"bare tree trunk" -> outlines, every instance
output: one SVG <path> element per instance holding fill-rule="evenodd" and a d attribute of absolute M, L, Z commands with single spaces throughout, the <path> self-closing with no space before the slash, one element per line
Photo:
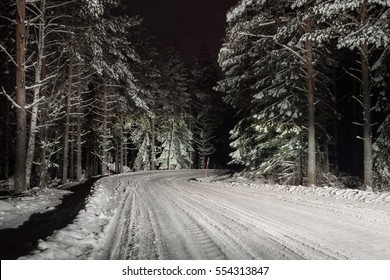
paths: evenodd
<path fill-rule="evenodd" d="M 103 97 L 103 123 L 102 140 L 103 138 L 102 147 L 102 174 L 105 175 L 107 174 L 108 154 L 107 147 L 108 147 L 107 140 L 107 94 L 108 88 L 105 80 L 104 84 Z"/>
<path fill-rule="evenodd" d="M 119 152 L 120 147 L 119 138 L 121 137 L 118 137 L 116 145 L 115 158 L 115 172 L 117 173 L 121 173 L 119 172 L 120 164 L 120 158 L 119 160 L 120 154 L 120 150 Z"/>
<path fill-rule="evenodd" d="M 64 140 L 64 147 L 63 162 L 62 183 L 66 183 L 68 176 L 69 153 L 69 138 L 70 124 L 71 102 L 72 85 L 73 67 L 73 55 L 70 59 L 68 70 L 68 89 L 67 98 L 66 119 L 65 123 Z"/>
<path fill-rule="evenodd" d="M 370 77 L 368 61 L 368 48 L 367 44 L 362 46 L 361 60 L 362 66 L 362 78 L 363 104 L 364 108 L 363 112 L 364 124 L 364 183 L 367 190 L 372 190 L 373 186 L 373 174 L 372 151 L 372 147 L 371 124 L 371 108 L 370 85 Z"/>
<path fill-rule="evenodd" d="M 303 153 L 301 152 L 299 153 L 298 164 L 298 179 L 299 185 L 303 185 L 304 181 L 304 162 Z M 304 138 L 302 134 L 302 132 L 300 132 L 299 135 L 299 141 L 302 145 L 304 142 Z M 301 127 L 302 125 L 301 120 L 299 120 L 299 126 Z"/>
<path fill-rule="evenodd" d="M 151 170 L 155 170 L 156 168 L 156 163 L 155 146 L 155 116 L 152 116 L 150 121 L 151 125 Z"/>
<path fill-rule="evenodd" d="M 168 157 L 167 162 L 168 166 L 168 170 L 170 170 L 170 159 L 172 151 L 173 142 L 174 128 L 174 121 L 172 118 L 172 126 L 170 139 L 168 153 Z"/>
<path fill-rule="evenodd" d="M 333 171 L 336 176 L 338 176 L 339 172 L 339 168 L 338 149 L 339 136 L 338 133 L 338 118 L 337 114 L 333 114 L 333 131 L 334 141 L 333 142 L 334 166 Z M 336 99 L 338 95 L 337 80 L 336 65 L 333 65 L 333 71 L 332 69 L 333 79 L 333 94 Z M 333 107 L 337 112 L 337 101 L 333 101 Z M 336 47 L 337 46 L 333 45 L 333 54 L 335 58 L 336 56 Z"/>
<path fill-rule="evenodd" d="M 190 149 L 189 153 L 190 167 L 188 168 L 192 169 L 193 167 L 193 153 Z M 191 118 L 187 118 L 189 119 L 189 131 L 192 132 L 192 120 Z M 192 115 L 192 111 L 190 106 L 190 110 L 189 114 Z"/>
<path fill-rule="evenodd" d="M 40 175 L 40 181 L 39 185 L 40 189 L 44 189 L 47 187 L 47 183 L 46 179 L 47 175 L 47 156 L 46 145 L 48 136 L 47 133 L 47 128 L 45 127 L 46 123 L 47 116 L 45 110 L 44 110 L 43 114 L 41 118 L 41 123 L 44 125 L 41 132 L 41 141 L 44 143 L 42 148 L 41 149 L 41 156 Z"/>
<path fill-rule="evenodd" d="M 369 56 L 369 52 L 367 43 L 363 43 L 360 50 L 361 54 L 362 89 L 363 99 L 363 107 L 364 130 L 364 182 L 366 189 L 372 191 L 373 189 L 373 174 L 372 151 L 372 146 L 371 123 L 371 107 L 370 84 L 370 77 Z M 363 0 L 361 8 L 361 23 L 364 24 L 367 22 L 368 16 L 368 0 Z"/>
<path fill-rule="evenodd" d="M 17 124 L 16 139 L 15 172 L 14 192 L 17 194 L 26 190 L 26 117 L 26 97 L 25 74 L 26 39 L 25 16 L 26 16 L 25 11 L 26 0 L 17 0 L 17 12 L 16 43 L 16 61 L 17 65 L 16 74 L 16 101 L 19 106 L 17 109 Z"/>
<path fill-rule="evenodd" d="M 96 156 L 97 155 L 91 154 L 92 162 L 92 173 L 93 175 L 97 175 L 101 173 L 99 173 L 100 160 L 101 159 Z M 96 144 L 96 140 L 97 142 L 99 138 L 94 132 L 92 135 L 91 147 L 91 151 L 98 150 L 98 148 Z"/>
<path fill-rule="evenodd" d="M 76 161 L 76 180 L 79 181 L 81 180 L 82 172 L 82 150 L 81 127 L 82 123 L 81 119 L 82 109 L 82 98 L 81 94 L 82 90 L 81 77 L 81 66 L 79 63 L 78 70 L 78 80 L 77 95 L 78 101 L 77 110 L 77 114 L 76 135 L 76 148 L 77 152 Z"/>
<path fill-rule="evenodd" d="M 5 155 L 5 159 L 4 174 L 7 178 L 9 177 L 10 169 L 10 144 L 9 144 L 11 140 L 10 136 L 10 132 L 9 130 L 11 126 L 10 125 L 10 116 L 9 107 L 7 103 L 6 106 L 6 110 L 5 114 L 6 118 L 5 123 L 5 141 L 4 146 L 5 152 L 4 150 Z"/>
<path fill-rule="evenodd" d="M 314 78 L 313 55 L 313 42 L 309 37 L 306 41 L 307 61 L 306 60 L 307 83 L 308 117 L 308 185 L 311 186 L 316 184 L 316 160 L 315 147 L 316 143 L 315 136 L 315 127 L 314 98 L 315 82 Z M 313 30 L 313 19 L 309 18 L 306 23 L 306 33 L 310 36 Z"/>
<path fill-rule="evenodd" d="M 128 166 L 128 146 L 127 137 L 125 138 L 124 149 L 124 165 L 127 166 Z"/>
<path fill-rule="evenodd" d="M 40 97 L 41 81 L 42 68 L 46 66 L 43 65 L 44 55 L 45 37 L 44 33 L 45 21 L 45 14 L 46 2 L 45 0 L 41 0 L 40 8 L 41 12 L 38 36 L 37 42 L 38 48 L 37 60 L 35 70 L 35 82 L 33 102 L 37 103 Z M 37 130 L 38 112 L 39 104 L 36 104 L 32 110 L 30 125 L 29 139 L 27 151 L 26 168 L 26 186 L 28 187 L 30 184 L 33 162 L 35 150 L 35 142 Z"/>
<path fill-rule="evenodd" d="M 74 129 L 72 126 L 72 130 L 70 134 L 70 149 L 69 153 L 70 157 L 69 164 L 69 177 L 72 181 L 74 178 L 75 169 L 74 165 L 75 159 L 74 154 L 75 144 L 74 133 Z"/>
<path fill-rule="evenodd" d="M 45 101 L 41 107 L 39 120 L 41 128 L 39 131 L 39 137 L 42 144 L 41 151 L 41 155 L 40 174 L 39 187 L 44 190 L 47 186 L 47 182 L 46 179 L 48 174 L 47 165 L 47 156 L 46 145 L 48 136 L 47 121 L 47 113 L 48 101 Z M 40 87 L 40 97 L 46 97 L 47 93 L 46 87 Z M 41 76 L 43 80 L 46 75 L 46 67 L 42 67 L 42 71 Z M 45 65 L 46 58 L 43 58 L 42 64 Z"/>

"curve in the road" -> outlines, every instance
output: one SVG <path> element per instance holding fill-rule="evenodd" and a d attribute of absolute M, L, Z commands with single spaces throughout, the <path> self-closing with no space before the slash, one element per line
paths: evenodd
<path fill-rule="evenodd" d="M 110 225 L 104 251 L 95 257 L 103 259 L 390 259 L 390 210 L 384 206 L 373 205 L 360 202 L 350 202 L 317 196 L 287 193 L 262 189 L 249 189 L 244 186 L 190 181 L 191 178 L 203 176 L 202 171 L 182 171 L 178 172 L 158 172 L 134 174 L 116 179 L 116 183 L 125 189 L 124 196 Z"/>

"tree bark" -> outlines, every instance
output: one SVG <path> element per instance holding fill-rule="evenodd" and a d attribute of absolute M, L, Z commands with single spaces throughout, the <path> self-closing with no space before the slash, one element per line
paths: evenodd
<path fill-rule="evenodd" d="M 126 135 L 124 146 L 124 166 L 129 166 L 128 161 L 128 146 L 127 137 Z"/>
<path fill-rule="evenodd" d="M 64 141 L 64 145 L 63 162 L 62 179 L 62 183 L 66 183 L 68 176 L 69 153 L 69 138 L 70 124 L 71 102 L 72 85 L 73 73 L 73 56 L 72 56 L 69 63 L 68 70 L 68 88 L 67 97 L 66 118 L 65 122 Z"/>
<path fill-rule="evenodd" d="M 306 60 L 307 83 L 307 89 L 308 123 L 308 185 L 311 186 L 316 184 L 316 159 L 315 148 L 316 144 L 315 135 L 315 119 L 314 98 L 315 82 L 314 78 L 313 55 L 313 41 L 309 38 L 306 40 L 307 62 Z M 309 18 L 306 23 L 306 33 L 309 37 L 312 34 L 313 28 L 313 19 Z"/>
<path fill-rule="evenodd" d="M 44 26 L 45 28 L 45 14 L 46 2 L 45 0 L 41 0 L 40 8 L 41 12 L 37 43 L 38 48 L 37 59 L 35 70 L 35 82 L 33 102 L 35 103 L 39 101 L 40 95 L 41 84 L 42 76 L 42 68 L 46 66 L 43 64 L 43 60 L 45 41 Z M 29 139 L 27 151 L 26 168 L 26 186 L 28 187 L 30 184 L 33 162 L 35 151 L 35 141 L 37 132 L 37 128 L 38 114 L 39 104 L 36 104 L 32 109 L 30 125 Z"/>
<path fill-rule="evenodd" d="M 369 56 L 368 43 L 363 43 L 360 50 L 361 54 L 362 89 L 363 99 L 363 104 L 364 138 L 364 182 L 366 189 L 372 191 L 373 189 L 373 173 L 372 150 L 371 120 L 371 107 L 370 84 L 370 77 Z M 361 8 L 361 24 L 363 25 L 367 22 L 368 16 L 368 0 L 363 0 Z"/>
<path fill-rule="evenodd" d="M 156 168 L 156 163 L 155 146 L 155 116 L 152 116 L 150 120 L 151 126 L 151 170 L 155 170 Z"/>
<path fill-rule="evenodd" d="M 20 106 L 17 109 L 17 119 L 16 142 L 15 169 L 15 175 L 14 192 L 18 194 L 26 190 L 26 108 L 26 97 L 25 74 L 26 39 L 25 15 L 26 16 L 25 10 L 26 0 L 17 0 L 17 12 L 16 43 L 16 61 L 17 65 L 16 74 L 16 103 Z"/>
<path fill-rule="evenodd" d="M 172 127 L 170 135 L 168 154 L 167 165 L 168 163 L 167 169 L 170 170 L 170 160 L 172 151 L 173 141 L 174 131 L 174 127 L 175 123 L 173 118 L 172 121 Z"/>
<path fill-rule="evenodd" d="M 75 164 L 74 166 L 75 159 L 74 155 L 75 155 L 74 151 L 75 147 L 74 130 L 73 126 L 72 128 L 72 130 L 70 133 L 70 149 L 69 154 L 70 158 L 69 163 L 69 169 L 68 171 L 69 175 L 69 179 L 73 180 L 74 178 Z"/>
<path fill-rule="evenodd" d="M 117 141 L 116 145 L 115 158 L 115 172 L 117 173 L 121 173 L 119 172 L 120 166 L 120 158 L 119 160 L 120 154 L 120 142 L 119 144 L 120 140 L 120 137 L 118 137 L 116 143 Z"/>
<path fill-rule="evenodd" d="M 123 112 L 120 116 L 120 161 L 119 159 L 120 164 L 119 169 L 119 173 L 123 173 L 124 171 L 124 135 L 124 119 Z"/>
<path fill-rule="evenodd" d="M 10 144 L 9 144 L 11 140 L 10 133 L 10 112 L 8 104 L 5 104 L 6 109 L 5 116 L 6 114 L 5 129 L 5 137 L 4 150 L 5 148 L 4 155 L 5 162 L 4 165 L 4 174 L 7 179 L 9 177 L 10 169 Z"/>
<path fill-rule="evenodd" d="M 79 181 L 81 180 L 82 172 L 82 130 L 81 132 L 82 119 L 81 115 L 82 113 L 82 98 L 81 94 L 82 94 L 81 72 L 81 66 L 79 63 L 78 70 L 78 77 L 77 96 L 78 100 L 77 107 L 77 114 L 76 135 L 76 154 L 77 152 L 76 161 L 76 180 Z"/>
<path fill-rule="evenodd" d="M 339 171 L 338 146 L 339 139 L 338 132 L 338 117 L 336 112 L 333 116 L 333 135 L 334 139 L 332 147 L 334 160 L 333 158 L 333 162 L 334 166 L 333 169 L 333 173 L 338 177 Z M 338 111 L 337 106 L 338 91 L 337 84 L 337 70 L 336 65 L 333 65 L 332 73 L 333 85 L 333 94 L 335 98 L 336 96 L 336 100 L 332 102 L 334 110 L 337 112 Z M 336 57 L 336 46 L 337 45 L 333 44 L 333 56 Z"/>
<path fill-rule="evenodd" d="M 190 164 L 189 168 L 192 169 L 193 167 L 193 153 L 190 149 L 189 154 L 189 158 Z M 190 118 L 188 118 L 189 122 L 188 121 L 189 125 L 189 130 L 191 133 L 193 128 L 192 123 L 192 119 Z M 190 107 L 189 114 L 192 115 L 191 105 Z"/>
<path fill-rule="evenodd" d="M 46 146 L 48 135 L 48 131 L 46 125 L 47 116 L 46 111 L 44 108 L 42 111 L 43 111 L 41 118 L 42 130 L 40 133 L 41 135 L 40 137 L 43 144 L 43 146 L 41 149 L 41 155 L 40 176 L 40 181 L 39 185 L 40 189 L 45 189 L 47 186 L 46 175 L 47 177 L 47 155 Z"/>
<path fill-rule="evenodd" d="M 107 174 L 108 159 L 108 155 L 107 146 L 108 148 L 107 139 L 107 100 L 108 88 L 105 80 L 104 84 L 103 97 L 103 115 L 102 142 L 102 174 L 105 175 Z"/>
<path fill-rule="evenodd" d="M 39 119 L 41 128 L 39 132 L 39 136 L 42 144 L 41 151 L 40 177 L 39 186 L 41 189 L 45 189 L 47 187 L 47 183 L 46 179 L 48 174 L 47 165 L 47 156 L 46 145 L 48 136 L 47 121 L 47 113 L 48 101 L 45 101 L 41 107 L 40 117 Z M 46 91 L 46 87 L 41 87 L 40 90 L 41 90 L 40 95 L 42 97 L 46 97 L 47 93 Z M 44 67 L 43 66 L 41 75 L 43 79 L 46 75 L 46 67 Z M 45 59 L 43 59 L 43 65 L 45 65 Z"/>

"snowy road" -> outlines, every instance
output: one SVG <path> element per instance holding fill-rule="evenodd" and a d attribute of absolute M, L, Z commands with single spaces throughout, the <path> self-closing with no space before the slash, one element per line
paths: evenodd
<path fill-rule="evenodd" d="M 144 173 L 107 178 L 105 182 L 123 190 L 123 198 L 120 202 L 113 218 L 108 226 L 106 238 L 103 249 L 92 258 L 109 259 L 390 259 L 390 206 L 343 199 L 338 199 L 311 194 L 292 193 L 272 190 L 265 188 L 249 188 L 236 183 L 197 182 L 189 179 L 203 176 L 200 171 L 180 172 L 166 172 Z"/>

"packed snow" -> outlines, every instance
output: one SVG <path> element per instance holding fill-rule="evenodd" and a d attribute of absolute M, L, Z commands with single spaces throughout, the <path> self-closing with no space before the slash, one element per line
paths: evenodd
<path fill-rule="evenodd" d="M 259 184 L 241 177 L 232 178 L 214 175 L 204 179 L 202 171 L 143 172 L 105 177 L 97 182 L 92 195 L 88 199 L 86 209 L 81 211 L 74 222 L 45 240 L 41 240 L 37 250 L 20 259 L 390 259 L 390 193 L 374 193 L 348 189 L 324 188 L 311 188 L 299 186 L 286 186 Z"/>

